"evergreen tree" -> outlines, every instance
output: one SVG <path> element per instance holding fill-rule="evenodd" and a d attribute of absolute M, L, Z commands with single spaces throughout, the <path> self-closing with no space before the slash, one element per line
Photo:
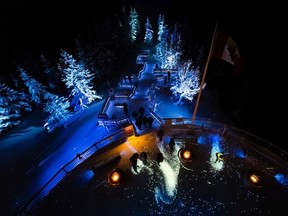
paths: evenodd
<path fill-rule="evenodd" d="M 23 92 L 19 92 L 10 88 L 4 84 L 0 84 L 0 132 L 9 127 L 16 125 L 20 123 L 20 118 L 25 112 L 32 111 L 31 104 L 30 106 L 28 98 Z"/>
<path fill-rule="evenodd" d="M 163 35 L 166 29 L 166 27 L 164 23 L 165 22 L 165 18 L 164 15 L 160 14 L 158 18 L 158 34 L 157 32 L 158 36 L 158 42 L 161 42 L 162 38 L 163 40 Z"/>
<path fill-rule="evenodd" d="M 133 44 L 137 39 L 137 37 L 140 31 L 140 24 L 138 14 L 135 8 L 131 8 L 130 11 L 129 21 L 130 31 L 130 40 Z"/>
<path fill-rule="evenodd" d="M 153 33 L 152 26 L 150 22 L 148 17 L 147 16 L 145 27 L 146 27 L 144 39 L 144 43 L 148 44 L 152 44 L 153 37 Z"/>
<path fill-rule="evenodd" d="M 77 63 L 73 56 L 67 53 L 66 51 L 62 50 L 60 55 L 60 61 L 58 65 L 59 70 L 63 73 L 62 81 L 64 81 L 67 87 L 70 91 L 70 96 L 71 100 L 70 104 L 73 108 L 74 112 L 84 108 L 96 99 L 102 99 L 101 95 L 97 95 L 95 90 L 92 89 L 91 81 L 93 80 L 94 76 L 89 70 L 85 69 L 83 65 Z"/>
<path fill-rule="evenodd" d="M 199 74 L 199 70 L 197 69 L 193 69 L 191 68 L 192 62 L 190 61 L 191 62 L 186 62 L 178 68 L 178 76 L 172 87 L 170 89 L 175 96 L 180 98 L 179 99 L 177 103 L 177 104 L 181 104 L 182 98 L 185 98 L 191 101 L 193 100 L 194 95 L 195 95 L 199 92 L 200 88 L 200 84 L 199 79 L 200 81 Z M 205 86 L 204 84 L 203 89 Z"/>
<path fill-rule="evenodd" d="M 164 15 L 159 14 L 158 25 L 158 43 L 156 46 L 156 53 L 154 56 L 160 63 L 161 64 L 160 66 L 161 68 L 165 68 L 167 66 L 166 64 L 169 47 L 168 42 L 168 31 L 167 27 L 164 23 Z"/>
<path fill-rule="evenodd" d="M 46 88 L 40 83 L 29 75 L 28 75 L 24 69 L 19 67 L 18 70 L 19 70 L 21 79 L 23 80 L 25 85 L 28 89 L 31 96 L 31 100 L 37 104 L 41 104 L 43 97 L 46 91 Z"/>
<path fill-rule="evenodd" d="M 4 106 L 0 105 L 0 133 L 6 129 L 14 125 L 16 125 L 20 123 L 20 121 L 19 120 L 13 121 L 13 117 L 10 115 L 9 116 L 9 111 L 7 107 L 2 107 Z"/>
<path fill-rule="evenodd" d="M 70 105 L 68 99 L 64 97 L 60 97 L 51 93 L 47 92 L 44 96 L 45 101 L 44 106 L 44 111 L 48 113 L 49 114 L 45 121 L 44 127 L 50 132 L 51 132 L 57 127 L 63 126 L 65 127 L 71 115 L 70 111 L 69 110 Z"/>
<path fill-rule="evenodd" d="M 178 30 L 178 29 L 177 25 L 175 25 L 173 30 L 170 34 L 167 27 L 164 22 L 164 17 L 163 15 L 159 15 L 158 26 L 158 43 L 156 46 L 156 54 L 154 55 L 157 60 L 161 63 L 161 68 L 172 69 L 177 69 L 179 63 L 181 59 L 182 52 L 181 45 L 181 36 Z"/>

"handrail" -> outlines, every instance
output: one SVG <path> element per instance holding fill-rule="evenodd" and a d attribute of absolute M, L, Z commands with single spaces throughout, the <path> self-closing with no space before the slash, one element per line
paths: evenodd
<path fill-rule="evenodd" d="M 90 146 L 81 153 L 76 155 L 77 156 L 68 162 L 62 167 L 34 194 L 21 208 L 17 213 L 16 211 L 16 215 L 19 215 L 29 213 L 31 208 L 33 208 L 33 205 L 36 204 L 37 201 L 45 196 L 41 197 L 41 194 L 49 185 L 60 173 L 64 171 L 65 175 L 72 171 L 68 171 L 64 168 L 70 167 L 68 166 L 77 160 L 79 160 L 79 161 L 74 168 L 79 165 L 84 161 L 92 155 L 90 155 L 86 158 L 84 158 L 85 153 L 89 151 L 91 148 L 95 147 L 96 149 L 96 151 L 94 153 L 98 151 L 100 149 L 96 146 L 99 144 L 104 141 L 109 140 L 110 140 L 111 136 L 114 136 L 121 133 L 122 132 L 125 136 L 125 132 L 124 134 L 123 129 L 121 129 L 98 141 Z M 118 141 L 123 139 L 122 135 L 121 137 L 116 140 L 111 141 L 109 144 L 111 143 L 118 142 Z M 60 182 L 62 180 L 61 178 Z"/>

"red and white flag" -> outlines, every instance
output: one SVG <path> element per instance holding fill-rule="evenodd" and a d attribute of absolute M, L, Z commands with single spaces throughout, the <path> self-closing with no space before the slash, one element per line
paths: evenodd
<path fill-rule="evenodd" d="M 240 55 L 238 47 L 236 43 L 232 37 L 231 36 L 220 31 L 218 31 L 216 39 L 214 44 L 213 55 L 211 55 L 215 58 L 221 59 L 233 65 L 235 65 L 235 63 L 240 57 Z"/>

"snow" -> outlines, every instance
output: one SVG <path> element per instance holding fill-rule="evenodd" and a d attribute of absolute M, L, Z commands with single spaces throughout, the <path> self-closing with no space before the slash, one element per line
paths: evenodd
<path fill-rule="evenodd" d="M 5 204 L 1 206 L 1 211 L 8 215 L 24 204 L 30 198 L 64 165 L 71 160 L 75 158 L 77 153 L 81 153 L 90 146 L 106 136 L 108 132 L 103 126 L 99 126 L 97 122 L 97 116 L 104 100 L 100 100 L 84 111 L 77 121 L 65 128 L 59 129 L 51 134 L 43 127 L 43 123 L 35 121 L 31 123 L 38 124 L 38 126 L 33 126 L 29 125 L 29 119 L 43 119 L 43 113 L 39 112 L 32 113 L 27 116 L 27 121 L 24 120 L 19 126 L 14 128 L 4 136 L 0 138 L 0 156 L 5 163 L 1 163 L 1 170 L 5 171 L 4 177 L 0 179 L 1 185 L 1 203 Z M 20 182 L 15 179 L 21 179 Z"/>

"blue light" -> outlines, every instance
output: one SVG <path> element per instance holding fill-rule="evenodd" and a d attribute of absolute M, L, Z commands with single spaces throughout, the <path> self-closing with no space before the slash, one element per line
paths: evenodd
<path fill-rule="evenodd" d="M 81 175 L 81 178 L 83 183 L 87 183 L 88 182 L 93 178 L 94 174 L 92 170 L 88 170 L 84 171 Z"/>
<path fill-rule="evenodd" d="M 283 186 L 288 186 L 288 176 L 280 173 L 277 174 L 273 177 Z"/>
<path fill-rule="evenodd" d="M 246 158 L 246 156 L 243 151 L 242 149 L 235 149 L 234 152 L 235 156 L 241 158 Z"/>
<path fill-rule="evenodd" d="M 209 134 L 209 140 L 212 145 L 212 147 L 218 147 L 219 149 L 221 138 L 218 134 Z M 220 152 L 220 149 L 219 150 Z"/>
<path fill-rule="evenodd" d="M 199 136 L 197 140 L 197 143 L 200 144 L 206 144 L 207 142 L 207 140 L 205 136 Z"/>

